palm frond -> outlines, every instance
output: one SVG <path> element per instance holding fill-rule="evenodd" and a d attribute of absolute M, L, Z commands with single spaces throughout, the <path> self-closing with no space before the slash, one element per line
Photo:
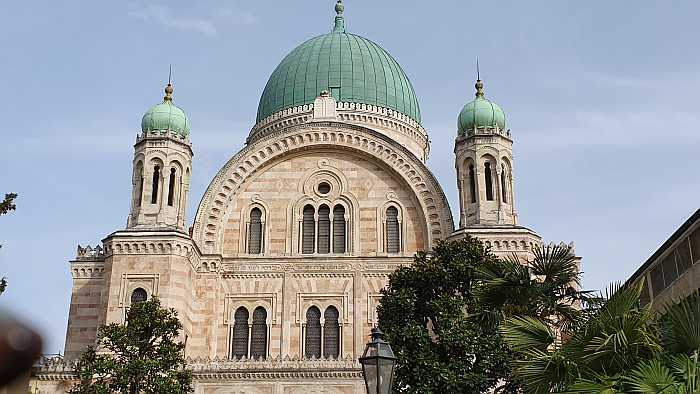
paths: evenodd
<path fill-rule="evenodd" d="M 668 394 L 684 393 L 685 389 L 684 385 L 678 381 L 670 370 L 658 360 L 651 360 L 642 363 L 635 368 L 625 380 L 631 392 L 636 393 L 641 393 L 650 394 L 654 393 L 661 394 L 661 393 Z"/>
<path fill-rule="evenodd" d="M 662 343 L 665 349 L 672 352 L 687 354 L 689 355 L 700 350 L 700 293 L 697 291 L 681 301 L 669 307 L 660 322 L 662 335 Z"/>
<path fill-rule="evenodd" d="M 675 354 L 666 357 L 665 363 L 679 380 L 685 383 L 686 391 L 689 393 L 696 393 L 700 392 L 700 364 L 698 361 L 698 355 L 689 356 L 684 354 Z"/>
<path fill-rule="evenodd" d="M 498 328 L 501 334 L 508 345 L 516 351 L 523 351 L 535 349 L 541 351 L 545 351 L 555 342 L 555 336 L 547 325 L 538 319 L 525 316 L 527 317 L 514 317 L 506 319 L 504 323 Z"/>
<path fill-rule="evenodd" d="M 562 244 L 555 244 L 537 248 L 534 251 L 534 258 L 530 265 L 532 269 L 532 274 L 544 277 L 544 281 L 554 281 L 562 283 L 575 283 L 580 286 L 580 268 L 576 257 L 569 246 Z"/>
<path fill-rule="evenodd" d="M 514 374 L 517 379 L 522 382 L 526 393 L 531 394 L 544 394 L 563 389 L 577 377 L 577 368 L 575 363 L 568 359 L 561 352 L 546 352 L 538 350 L 530 350 L 525 353 L 524 359 L 519 360 L 514 363 Z"/>

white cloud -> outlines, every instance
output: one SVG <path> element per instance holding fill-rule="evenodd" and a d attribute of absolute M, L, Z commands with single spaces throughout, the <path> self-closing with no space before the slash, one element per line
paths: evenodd
<path fill-rule="evenodd" d="M 207 15 L 199 17 L 186 17 L 177 15 L 168 8 L 162 5 L 150 4 L 146 5 L 133 3 L 129 4 L 129 16 L 145 21 L 153 22 L 172 29 L 187 31 L 191 31 L 212 37 L 217 35 L 219 25 L 249 25 L 257 22 L 257 18 L 251 13 L 244 11 L 236 10 L 229 8 L 220 9 L 214 12 L 209 12 Z"/>

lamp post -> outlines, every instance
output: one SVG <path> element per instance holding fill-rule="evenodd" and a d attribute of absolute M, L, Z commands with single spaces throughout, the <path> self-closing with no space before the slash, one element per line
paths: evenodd
<path fill-rule="evenodd" d="M 389 343 L 382 339 L 384 334 L 378 328 L 374 328 L 371 333 L 372 339 L 367 343 L 364 354 L 358 359 L 362 366 L 364 378 L 368 394 L 389 394 L 393 383 L 394 373 L 396 363 L 396 359 Z"/>

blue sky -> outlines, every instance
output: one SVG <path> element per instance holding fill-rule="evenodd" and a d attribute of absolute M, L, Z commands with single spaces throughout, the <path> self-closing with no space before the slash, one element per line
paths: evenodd
<path fill-rule="evenodd" d="M 700 3 L 692 1 L 583 1 L 395 1 L 345 0 L 348 30 L 376 41 L 396 58 L 413 82 L 432 143 L 431 166 L 457 211 L 453 150 L 457 113 L 473 95 L 475 60 L 478 56 L 487 96 L 504 107 L 515 142 L 516 195 L 521 224 L 537 230 L 546 240 L 575 242 L 577 253 L 584 257 L 585 287 L 596 289 L 626 278 L 700 205 L 700 52 L 698 48 Z M 188 216 L 191 220 L 206 186 L 222 165 L 242 147 L 255 118 L 259 97 L 271 72 L 287 52 L 306 39 L 332 29 L 333 0 L 273 1 L 124 1 L 32 0 L 5 2 L 0 13 L 0 118 L 3 122 L 0 149 L 0 193 L 19 192 L 18 211 L 0 218 L 0 274 L 8 277 L 10 284 L 0 303 L 37 326 L 46 338 L 46 353 L 63 349 L 71 285 L 67 261 L 75 255 L 76 244 L 96 244 L 106 235 L 125 226 L 129 208 L 132 149 L 143 112 L 160 101 L 170 63 L 174 68 L 175 102 L 186 110 L 191 120 L 195 158 Z"/>

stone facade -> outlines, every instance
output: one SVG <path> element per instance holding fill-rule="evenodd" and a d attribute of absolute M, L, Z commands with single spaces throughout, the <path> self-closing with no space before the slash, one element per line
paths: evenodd
<path fill-rule="evenodd" d="M 371 329 L 377 324 L 376 306 L 390 273 L 400 266 L 410 264 L 416 251 L 430 250 L 438 241 L 471 235 L 482 239 L 496 254 L 529 257 L 543 242 L 534 231 L 518 225 L 514 189 L 512 141 L 509 129 L 480 127 L 456 138 L 455 149 L 460 208 L 459 229 L 455 231 L 450 207 L 441 187 L 425 163 L 429 153 L 428 134 L 417 121 L 395 110 L 358 102 L 339 102 L 325 90 L 310 104 L 286 108 L 260 121 L 252 130 L 245 147 L 224 165 L 204 193 L 191 228 L 186 229 L 186 204 L 192 172 L 193 147 L 188 134 L 144 129 L 137 139 L 133 161 L 133 193 L 127 228 L 108 235 L 98 247 L 80 247 L 72 264 L 73 286 L 64 359 L 45 361 L 32 377 L 32 392 L 63 392 L 72 379 L 72 364 L 87 346 L 94 343 L 98 327 L 111 323 L 123 323 L 130 303 L 142 297 L 158 296 L 166 307 L 176 308 L 184 328 L 181 336 L 189 366 L 195 373 L 195 393 L 364 393 L 359 359 Z M 170 86 L 166 99 L 173 100 Z"/>

